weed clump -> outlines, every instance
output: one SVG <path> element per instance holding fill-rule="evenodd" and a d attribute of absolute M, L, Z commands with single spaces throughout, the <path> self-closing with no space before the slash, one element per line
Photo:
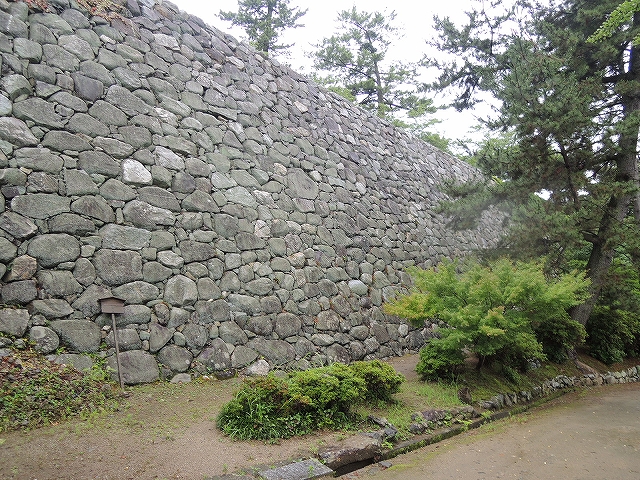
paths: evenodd
<path fill-rule="evenodd" d="M 74 416 L 91 414 L 95 412 L 113 410 L 118 406 L 117 392 L 104 365 L 98 362 L 91 370 L 82 373 L 70 366 L 57 364 L 49 361 L 33 350 L 15 351 L 10 355 L 0 358 L 0 432 L 19 429 L 31 429 L 51 424 Z"/>
<path fill-rule="evenodd" d="M 232 401 L 224 405 L 217 419 L 218 427 L 226 434 L 237 439 L 261 439 L 266 440 L 292 437 L 325 428 L 339 429 L 347 427 L 355 422 L 358 417 L 350 410 L 357 404 L 373 400 L 390 402 L 405 378 L 388 365 L 376 360 L 371 362 L 356 362 L 350 365 L 339 364 L 292 373 L 286 378 L 279 378 L 273 375 L 246 380 Z"/>

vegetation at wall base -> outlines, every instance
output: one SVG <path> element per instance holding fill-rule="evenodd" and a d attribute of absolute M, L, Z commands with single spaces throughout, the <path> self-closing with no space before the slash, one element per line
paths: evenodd
<path fill-rule="evenodd" d="M 119 404 L 116 385 L 111 379 L 103 364 L 98 361 L 91 370 L 81 372 L 70 366 L 57 364 L 47 360 L 40 354 L 30 349 L 13 351 L 10 355 L 0 358 L 0 432 L 19 429 L 31 429 L 55 423 L 79 415 L 88 415 L 95 412 L 114 410 Z"/>
<path fill-rule="evenodd" d="M 378 360 L 368 362 L 355 362 L 350 365 L 336 363 L 329 366 L 291 373 L 287 378 L 279 378 L 274 375 L 246 380 L 232 401 L 224 405 L 217 419 L 218 428 L 235 439 L 254 439 L 271 440 L 305 434 L 322 429 L 339 429 L 353 427 L 364 419 L 354 413 L 353 407 L 361 402 L 387 403 L 392 401 L 392 395 L 398 392 L 404 378 L 388 365 Z"/>
<path fill-rule="evenodd" d="M 569 316 L 568 309 L 578 304 L 585 298 L 589 284 L 582 274 L 575 273 L 546 278 L 541 264 L 534 262 L 515 264 L 506 259 L 500 259 L 485 266 L 474 262 L 467 263 L 445 262 L 430 270 L 413 269 L 409 271 L 414 280 L 415 290 L 385 305 L 385 312 L 407 318 L 415 325 L 423 325 L 426 320 L 439 320 L 438 337 L 432 339 L 421 350 L 417 372 L 427 379 L 454 378 L 470 354 L 477 356 L 479 369 L 485 365 L 501 365 L 504 374 L 514 376 L 516 371 L 525 372 L 531 360 L 564 360 L 567 351 L 582 343 L 585 336 L 584 328 Z"/>

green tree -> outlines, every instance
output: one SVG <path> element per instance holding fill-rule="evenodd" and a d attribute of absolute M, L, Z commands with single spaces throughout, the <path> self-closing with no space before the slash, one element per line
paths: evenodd
<path fill-rule="evenodd" d="M 388 13 L 372 12 L 359 12 L 354 5 L 350 10 L 342 10 L 338 16 L 339 28 L 338 33 L 323 40 L 314 54 L 314 67 L 320 71 L 329 72 L 330 76 L 325 78 L 325 85 L 345 88 L 356 100 L 358 104 L 384 118 L 393 118 L 395 113 L 402 112 L 406 113 L 405 121 L 407 125 L 415 123 L 413 119 L 436 112 L 431 100 L 420 94 L 417 80 L 419 64 L 388 61 L 387 56 L 389 48 L 399 35 L 398 28 L 393 25 L 396 16 L 395 12 Z"/>
<path fill-rule="evenodd" d="M 443 72 L 433 87 L 449 87 L 457 93 L 453 105 L 460 110 L 475 105 L 479 91 L 491 92 L 501 103 L 498 119 L 488 123 L 496 131 L 510 131 L 518 148 L 506 148 L 486 160 L 485 168 L 500 181 L 477 183 L 464 189 L 464 203 L 477 209 L 492 204 L 500 205 L 510 213 L 511 231 L 502 245 L 503 251 L 516 256 L 549 255 L 555 266 L 562 268 L 571 252 L 587 247 L 586 269 L 591 282 L 591 296 L 572 310 L 572 317 L 585 326 L 601 291 L 616 253 L 621 246 L 632 253 L 640 251 L 637 244 L 640 207 L 637 147 L 640 122 L 640 65 L 633 39 L 639 34 L 640 14 L 634 14 L 608 37 L 597 43 L 587 42 L 602 21 L 620 2 L 613 0 L 570 0 L 545 4 L 518 0 L 506 12 L 480 8 L 468 13 L 468 22 L 460 29 L 448 19 L 436 19 L 440 37 L 433 43 L 439 50 L 455 55 L 452 61 L 430 61 Z M 465 209 L 454 207 L 451 212 L 461 217 Z"/>
<path fill-rule="evenodd" d="M 285 45 L 277 43 L 283 30 L 291 28 L 296 28 L 304 26 L 297 21 L 306 14 L 307 10 L 300 10 L 296 7 L 292 8 L 289 5 L 289 0 L 238 0 L 238 12 L 230 12 L 220 11 L 219 16 L 222 20 L 229 21 L 234 25 L 244 27 L 250 42 L 257 50 L 270 54 L 286 51 L 292 45 Z"/>
<path fill-rule="evenodd" d="M 611 37 L 616 30 L 623 28 L 630 22 L 633 20 L 633 16 L 640 11 L 640 0 L 625 0 L 616 7 L 598 29 L 597 31 L 588 38 L 588 41 L 593 42 L 597 42 Z M 640 35 L 636 35 L 632 41 L 636 45 L 640 43 Z"/>

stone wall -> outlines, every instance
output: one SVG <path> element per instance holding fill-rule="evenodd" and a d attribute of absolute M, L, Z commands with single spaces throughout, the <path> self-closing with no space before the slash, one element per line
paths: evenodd
<path fill-rule="evenodd" d="M 444 196 L 438 189 L 443 180 L 466 180 L 477 173 L 473 168 L 377 118 L 166 2 L 129 0 L 122 18 L 109 23 L 69 4 L 69 0 L 49 0 L 57 13 L 30 12 L 26 3 L 0 0 L 0 46 L 2 75 L 0 86 L 0 319 L 1 347 L 27 337 L 47 354 L 63 346 L 68 352 L 114 356 L 110 316 L 101 313 L 99 299 L 113 295 L 126 301 L 125 312 L 116 316 L 126 383 L 149 381 L 178 373 L 238 370 L 263 357 L 273 366 L 297 366 L 399 355 L 422 346 L 430 329 L 416 329 L 381 312 L 383 301 L 409 284 L 406 267 L 432 265 L 442 259 L 461 256 L 496 241 L 498 221 L 488 216 L 478 229 L 459 232 L 447 228 L 447 219 L 434 211 Z"/>

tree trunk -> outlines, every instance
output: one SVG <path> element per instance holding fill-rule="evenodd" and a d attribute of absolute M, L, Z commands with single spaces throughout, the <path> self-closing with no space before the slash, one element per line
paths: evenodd
<path fill-rule="evenodd" d="M 615 243 L 610 240 L 627 216 L 633 211 L 635 223 L 640 224 L 640 178 L 638 170 L 637 152 L 640 124 L 640 91 L 633 95 L 627 95 L 622 98 L 624 127 L 620 133 L 620 153 L 616 160 L 616 185 L 600 223 L 597 237 L 594 241 L 587 267 L 587 275 L 591 281 L 590 296 L 587 301 L 573 309 L 571 313 L 572 318 L 582 324 L 586 325 L 605 283 L 607 274 L 613 262 Z M 638 51 L 634 46 L 630 53 L 628 70 L 625 80 L 637 83 L 640 79 L 640 64 L 637 57 Z M 640 23 L 640 17 L 637 13 L 634 17 L 634 23 Z"/>

